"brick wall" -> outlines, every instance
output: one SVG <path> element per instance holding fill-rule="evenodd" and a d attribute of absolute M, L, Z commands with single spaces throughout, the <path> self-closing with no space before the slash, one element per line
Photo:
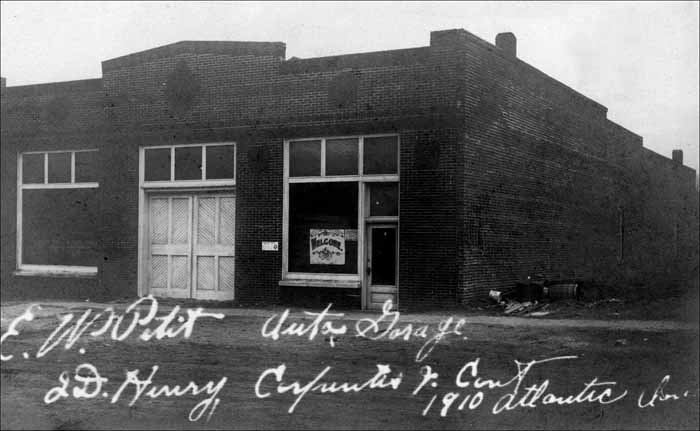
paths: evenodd
<path fill-rule="evenodd" d="M 104 140 L 102 110 L 103 97 L 100 79 L 59 83 L 2 88 L 2 147 L 1 192 L 2 198 L 0 227 L 2 240 L 0 268 L 3 299 L 17 297 L 69 297 L 79 299 L 100 299 L 110 295 L 101 284 L 99 278 L 13 277 L 16 268 L 17 214 L 17 156 L 19 152 L 48 150 L 100 148 Z M 101 205 L 102 198 L 101 189 L 97 189 Z M 46 211 L 46 208 L 35 208 L 34 211 Z"/>
<path fill-rule="evenodd" d="M 106 114 L 116 134 L 123 130 L 139 130 L 141 145 L 184 142 L 208 142 L 228 140 L 237 142 L 237 203 L 236 280 L 237 298 L 243 303 L 274 302 L 280 297 L 281 254 L 261 251 L 260 241 L 282 241 L 282 151 L 284 138 L 398 132 L 401 136 L 401 274 L 401 304 L 406 307 L 454 303 L 456 264 L 455 210 L 457 206 L 453 173 L 457 135 L 456 130 L 444 128 L 450 124 L 449 109 L 457 94 L 449 83 L 443 52 L 420 48 L 397 54 L 372 54 L 283 62 L 276 56 L 254 56 L 234 57 L 205 54 L 182 54 L 145 63 L 104 69 L 104 85 L 109 103 Z M 168 104 L 163 84 L 183 62 L 196 81 L 199 90 L 189 111 L 181 116 L 174 114 Z M 354 89 L 337 98 L 337 87 L 349 80 Z M 443 208 L 434 214 L 424 202 L 433 202 L 432 208 Z"/>
<path fill-rule="evenodd" d="M 527 278 L 593 280 L 604 283 L 628 283 L 691 280 L 697 276 L 697 193 L 692 184 L 695 172 L 641 147 L 641 138 L 606 119 L 606 108 L 579 94 L 528 65 L 505 55 L 497 48 L 462 30 L 433 33 L 434 43 L 450 47 L 461 57 L 463 104 L 458 110 L 464 122 L 460 145 L 463 163 L 458 192 L 463 199 L 460 257 L 463 263 L 459 276 L 459 296 L 463 302 L 485 297 L 489 289 L 503 289 Z M 623 219 L 623 234 L 619 231 L 621 215 Z"/>
<path fill-rule="evenodd" d="M 241 303 L 276 302 L 286 294 L 278 285 L 281 273 L 281 252 L 262 252 L 261 241 L 282 241 L 283 139 L 394 132 L 400 135 L 400 301 L 403 309 L 442 307 L 484 296 L 490 288 L 506 287 L 529 275 L 550 278 L 583 278 L 627 282 L 671 274 L 679 280 L 693 274 L 691 258 L 697 255 L 697 192 L 692 187 L 694 172 L 642 148 L 641 138 L 606 119 L 606 108 L 517 60 L 503 56 L 499 49 L 461 30 L 431 33 L 431 46 L 393 51 L 285 61 L 283 43 L 183 42 L 103 62 L 103 79 L 2 89 L 2 294 L 29 296 L 115 297 L 136 295 L 138 228 L 138 149 L 146 145 L 235 141 L 237 145 L 236 294 Z M 15 244 L 16 153 L 23 150 L 99 148 L 100 172 L 100 244 L 103 251 L 97 279 L 72 279 L 13 277 Z M 619 213 L 624 216 L 624 250 L 620 256 Z"/>

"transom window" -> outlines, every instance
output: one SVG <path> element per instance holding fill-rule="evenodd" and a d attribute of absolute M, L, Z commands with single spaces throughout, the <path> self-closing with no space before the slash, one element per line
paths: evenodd
<path fill-rule="evenodd" d="M 216 144 L 175 145 L 151 147 L 144 148 L 144 168 L 143 177 L 145 182 L 195 182 L 199 181 L 212 182 L 220 181 L 229 182 L 235 181 L 235 144 L 227 144 L 215 143 Z"/>
<path fill-rule="evenodd" d="M 398 138 L 394 136 L 375 136 L 368 137 L 330 138 L 295 140 L 289 141 L 289 177 L 314 177 L 368 175 L 398 175 Z"/>
<path fill-rule="evenodd" d="M 71 150 L 63 151 L 27 152 L 18 154 L 17 243 L 17 274 L 96 275 L 99 255 L 97 244 L 99 216 L 97 150 Z"/>
<path fill-rule="evenodd" d="M 87 185 L 96 186 L 97 180 L 97 173 L 95 167 L 95 160 L 98 150 L 78 150 L 72 151 L 29 152 L 21 154 L 21 161 L 22 169 L 21 184 L 30 188 L 37 188 L 41 185 L 65 185 L 71 187 L 72 185 L 83 186 Z"/>

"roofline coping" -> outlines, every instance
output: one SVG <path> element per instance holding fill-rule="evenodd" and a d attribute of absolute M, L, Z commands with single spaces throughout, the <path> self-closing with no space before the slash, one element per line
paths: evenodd
<path fill-rule="evenodd" d="M 286 44 L 282 42 L 227 41 L 181 41 L 106 60 L 101 62 L 103 73 L 114 70 L 160 59 L 188 53 L 239 56 L 251 55 L 256 56 L 271 56 L 285 59 Z"/>

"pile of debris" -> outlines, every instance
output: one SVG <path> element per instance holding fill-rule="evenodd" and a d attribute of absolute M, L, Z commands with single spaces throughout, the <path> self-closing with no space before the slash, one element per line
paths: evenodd
<path fill-rule="evenodd" d="M 510 315 L 523 315 L 527 316 L 540 317 L 548 315 L 555 310 L 548 309 L 551 301 L 555 301 L 561 299 L 578 299 L 580 295 L 579 283 L 571 282 L 534 282 L 529 279 L 523 283 L 517 283 L 515 288 L 506 291 L 490 290 L 489 297 L 504 308 L 504 313 Z"/>

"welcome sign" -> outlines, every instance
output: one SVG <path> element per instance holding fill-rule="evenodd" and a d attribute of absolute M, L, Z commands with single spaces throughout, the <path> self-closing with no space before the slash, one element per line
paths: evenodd
<path fill-rule="evenodd" d="M 345 231 L 342 229 L 310 229 L 310 264 L 331 265 L 345 265 Z"/>

